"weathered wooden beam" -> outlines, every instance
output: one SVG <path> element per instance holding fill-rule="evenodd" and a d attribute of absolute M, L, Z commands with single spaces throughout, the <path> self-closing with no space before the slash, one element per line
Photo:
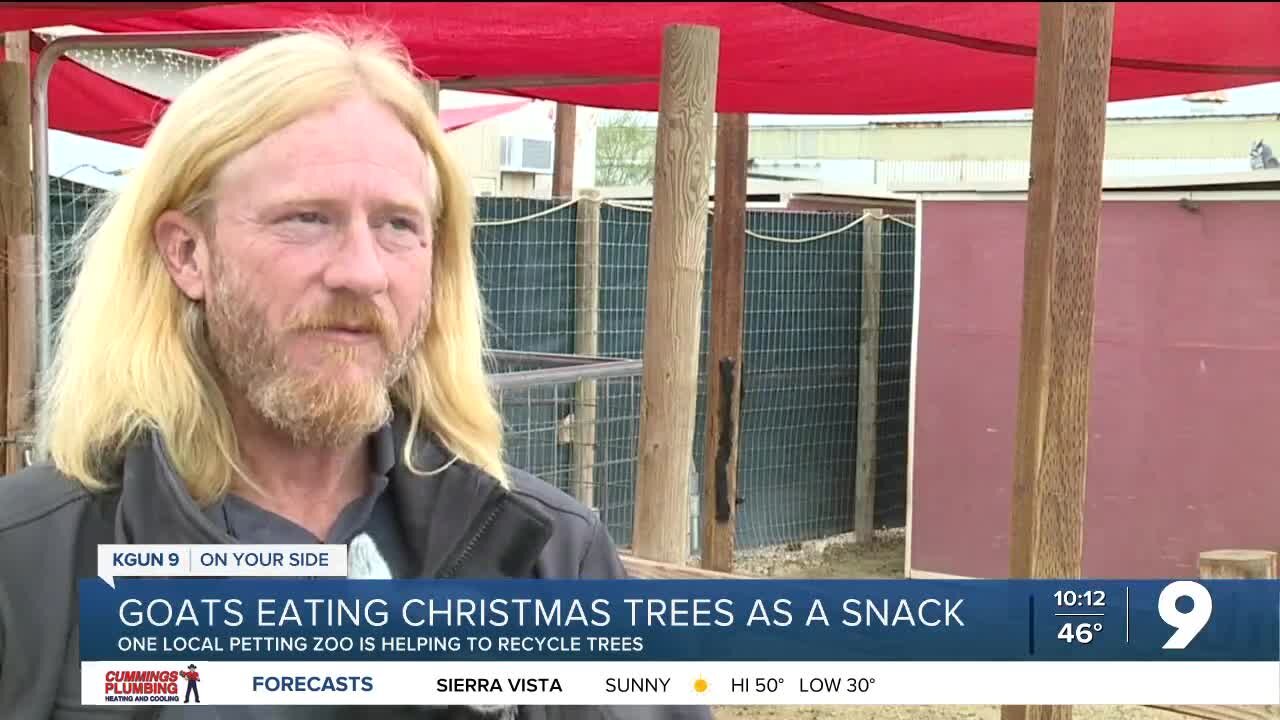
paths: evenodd
<path fill-rule="evenodd" d="M 555 198 L 570 198 L 573 194 L 576 136 L 576 120 L 577 114 L 575 105 L 557 102 L 556 109 L 554 131 L 554 152 L 551 195 Z"/>
<path fill-rule="evenodd" d="M 854 519 L 855 543 L 867 543 L 872 539 L 874 531 L 877 459 L 877 435 L 880 321 L 881 307 L 883 209 L 869 209 L 864 212 L 862 227 L 863 244 L 861 318 L 860 324 L 858 398 L 856 429 L 856 459 L 854 501 Z"/>
<path fill-rule="evenodd" d="M 9 31 L 4 33 L 4 46 L 3 55 L 0 55 L 0 61 L 13 62 L 29 65 L 30 41 L 30 33 L 26 31 Z"/>
<path fill-rule="evenodd" d="M 690 551 L 690 476 L 698 381 L 702 296 L 706 258 L 707 195 L 709 190 L 713 124 L 719 56 L 719 29 L 712 27 L 675 25 L 665 29 L 657 129 L 652 219 L 649 240 L 643 358 L 644 364 L 635 500 L 634 552 L 642 558 L 677 563 L 686 562 Z"/>
<path fill-rule="evenodd" d="M 743 346 L 746 252 L 746 198 L 749 119 L 746 114 L 720 114 L 716 131 L 716 159 L 708 339 L 706 423 L 701 523 L 701 566 L 706 569 L 729 572 L 733 567 L 738 478 L 738 446 L 741 411 L 741 377 L 744 370 Z"/>
<path fill-rule="evenodd" d="M 1200 577 L 1206 579 L 1275 579 L 1277 575 L 1277 552 L 1267 550 L 1223 549 L 1203 552 L 1199 558 L 1199 569 Z"/>
<path fill-rule="evenodd" d="M 600 251 L 601 202 L 599 190 L 589 189 L 581 193 L 577 208 L 577 273 L 575 354 L 587 357 L 596 357 L 599 351 Z M 572 462 L 572 487 L 576 497 L 589 508 L 595 507 L 596 424 L 598 395 L 597 381 L 593 379 L 581 379 L 575 385 L 575 399 L 574 420 L 576 430 L 571 448 Z"/>
<path fill-rule="evenodd" d="M 1083 519 L 1094 308 L 1094 291 L 1114 10 L 1114 3 L 1046 3 L 1041 3 L 1032 135 L 1023 293 L 1023 309 L 1011 532 L 1011 573 L 1012 577 L 1069 578 L 1080 577 L 1083 545 Z M 1003 720 L 1070 720 L 1071 706 L 1006 706 L 1002 712 Z"/>
<path fill-rule="evenodd" d="M 721 572 L 683 564 L 667 563 L 643 559 L 629 553 L 621 552 L 620 556 L 628 577 L 640 579 L 747 579 L 749 576 Z"/>
<path fill-rule="evenodd" d="M 29 59 L 29 34 L 25 31 L 5 33 L 5 57 L 0 66 L 0 234 L 5 260 L 0 278 L 0 346 L 4 351 L 0 366 L 0 375 L 6 386 L 0 397 L 0 417 L 5 422 L 4 434 L 12 441 L 5 447 L 5 472 L 12 473 L 21 467 L 23 447 L 12 440 L 29 429 L 37 341 L 34 278 L 34 229 L 33 225 L 34 179 L 31 168 L 31 93 Z"/>

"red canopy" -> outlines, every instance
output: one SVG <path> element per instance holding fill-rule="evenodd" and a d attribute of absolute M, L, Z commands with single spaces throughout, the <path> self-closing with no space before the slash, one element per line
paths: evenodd
<path fill-rule="evenodd" d="M 0 2 L 0 31 L 32 29 L 61 25 L 76 25 L 83 26 L 90 21 L 120 18 L 139 15 L 154 15 L 220 3 L 197 2 L 175 2 L 169 3 L 137 2 Z"/>
<path fill-rule="evenodd" d="M 119 84 L 73 61 L 63 60 L 56 67 L 50 78 L 49 91 L 49 128 L 106 141 L 135 146 L 142 146 L 167 104 L 164 100 Z M 30 61 L 33 77 L 37 59 L 37 54 L 32 51 Z"/>
<path fill-rule="evenodd" d="M 144 144 L 152 128 L 167 106 L 167 101 L 115 82 L 73 61 L 63 60 L 50 77 L 49 98 L 49 122 L 51 128 L 101 140 L 139 147 Z M 442 110 L 439 120 L 447 133 L 478 122 L 514 111 L 528 103 L 527 99 Z M 30 64 L 34 70 L 37 59 L 33 51 Z"/>
<path fill-rule="evenodd" d="M 103 32 L 289 28 L 325 15 L 343 18 L 369 17 L 391 25 L 405 41 L 422 71 L 442 79 L 472 76 L 488 79 L 516 76 L 656 78 L 660 71 L 662 28 L 672 23 L 709 24 L 722 29 L 718 110 L 733 112 L 872 114 L 967 111 L 1031 107 L 1038 3 L 465 3 L 222 3 L 178 10 L 162 3 L 8 3 L 0 7 L 0 30 L 71 22 Z M 1280 25 L 1280 3 L 1171 3 L 1117 2 L 1111 100 L 1178 94 L 1280 80 L 1280 44 L 1269 41 L 1269 32 Z M 515 94 L 605 107 L 656 110 L 657 82 L 641 81 L 623 85 L 517 89 Z"/>

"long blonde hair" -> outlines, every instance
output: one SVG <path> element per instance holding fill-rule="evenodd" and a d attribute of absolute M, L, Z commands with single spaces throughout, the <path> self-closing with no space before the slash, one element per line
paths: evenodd
<path fill-rule="evenodd" d="M 502 421 L 484 371 L 484 313 L 472 248 L 473 199 L 461 169 L 446 148 L 445 137 L 403 48 L 392 39 L 372 31 L 305 30 L 264 41 L 221 62 L 172 103 L 154 130 L 123 190 L 83 233 L 83 253 L 76 282 L 61 319 L 55 353 L 41 390 L 38 450 L 60 470 L 92 490 L 107 486 L 109 471 L 143 431 L 156 430 L 164 440 L 176 469 L 198 502 L 212 502 L 228 490 L 239 465 L 236 438 L 227 407 L 196 337 L 191 302 L 176 288 L 155 247 L 151 230 L 158 215 L 169 209 L 195 210 L 204 203 L 215 175 L 232 158 L 301 117 L 363 91 L 391 108 L 433 161 L 438 182 L 431 315 L 426 337 L 392 396 L 410 415 L 410 431 L 402 451 L 404 464 L 413 468 L 413 443 L 421 427 L 427 427 L 453 457 L 475 465 L 507 484 L 502 458 Z"/>

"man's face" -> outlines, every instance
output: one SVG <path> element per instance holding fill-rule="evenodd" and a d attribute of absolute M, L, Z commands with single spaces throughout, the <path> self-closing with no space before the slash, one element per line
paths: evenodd
<path fill-rule="evenodd" d="M 213 231 L 201 275 L 210 338 L 217 364 L 235 393 L 247 401 L 253 410 L 302 444 L 330 446 L 355 441 L 389 419 L 389 387 L 401 376 L 424 334 L 430 311 L 433 173 L 417 143 L 390 111 L 369 99 L 355 99 L 306 118 L 274 134 L 227 165 L 214 187 Z"/>

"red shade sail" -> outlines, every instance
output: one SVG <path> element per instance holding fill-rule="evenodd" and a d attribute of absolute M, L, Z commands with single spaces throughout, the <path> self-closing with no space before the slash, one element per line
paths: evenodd
<path fill-rule="evenodd" d="M 76 62 L 63 59 L 55 68 L 49 81 L 49 124 L 50 128 L 105 141 L 140 147 L 167 105 L 167 101 L 118 83 L 94 72 Z M 36 52 L 31 53 L 31 64 L 33 77 L 37 58 Z"/>
<path fill-rule="evenodd" d="M 170 3 L 140 2 L 0 2 L 0 31 L 23 30 L 62 25 L 84 25 L 91 22 L 141 15 L 158 16 L 183 10 L 218 3 L 196 2 L 176 2 Z"/>
<path fill-rule="evenodd" d="M 393 28 L 406 43 L 420 69 L 436 78 L 591 77 L 640 80 L 627 84 L 516 88 L 515 94 L 596 106 L 646 110 L 657 110 L 663 28 L 675 22 L 714 25 L 722 30 L 718 110 L 732 112 L 867 114 L 946 112 L 1023 108 L 1032 106 L 1038 3 L 464 3 L 258 3 L 212 4 L 179 10 L 160 4 L 79 3 L 83 18 L 55 3 L 0 7 L 0 30 L 67 21 L 105 32 L 259 29 L 299 26 L 325 16 L 343 19 L 369 18 Z M 1266 29 L 1280 27 L 1280 3 L 1117 3 L 1111 101 L 1178 94 L 1280 80 L 1280 45 L 1269 40 Z"/>
<path fill-rule="evenodd" d="M 50 78 L 49 96 L 50 128 L 110 142 L 139 147 L 144 144 L 151 130 L 168 105 L 167 101 L 118 83 L 70 60 L 63 60 L 56 67 Z M 527 104 L 529 100 L 519 99 L 514 101 L 442 110 L 439 119 L 446 132 L 457 130 L 479 122 L 511 112 Z M 37 54 L 32 53 L 30 66 L 35 67 Z"/>
<path fill-rule="evenodd" d="M 1031 107 L 1033 98 L 1038 3 L 466 3 L 249 3 L 0 3 L 0 31 L 72 23 L 103 32 L 233 30 L 295 27 L 324 18 L 373 21 L 393 28 L 409 48 L 419 69 L 438 79 L 504 80 L 509 94 L 610 108 L 657 110 L 663 28 L 674 23 L 709 24 L 721 29 L 720 79 L 716 107 L 727 112 L 863 114 L 957 112 Z M 1111 101 L 1195 92 L 1280 80 L 1280 43 L 1271 42 L 1266 29 L 1280 27 L 1280 3 L 1131 3 L 1116 3 Z M 138 144 L 164 104 L 66 61 L 54 73 L 50 107 L 52 127 L 128 144 Z M 560 86 L 548 87 L 544 78 L 559 78 Z"/>

